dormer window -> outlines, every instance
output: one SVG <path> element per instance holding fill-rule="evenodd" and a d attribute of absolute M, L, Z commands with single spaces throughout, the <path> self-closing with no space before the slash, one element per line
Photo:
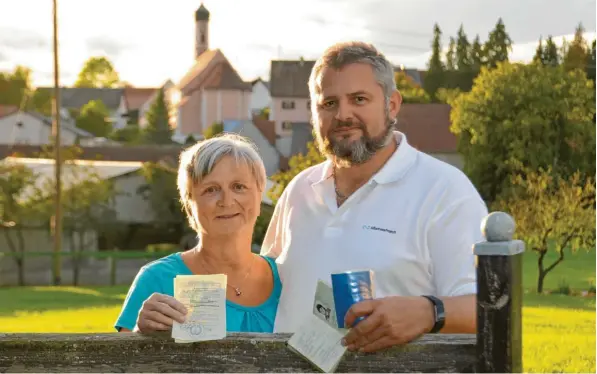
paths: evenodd
<path fill-rule="evenodd" d="M 20 128 L 21 128 L 25 125 L 21 122 L 17 122 L 16 126 Z"/>

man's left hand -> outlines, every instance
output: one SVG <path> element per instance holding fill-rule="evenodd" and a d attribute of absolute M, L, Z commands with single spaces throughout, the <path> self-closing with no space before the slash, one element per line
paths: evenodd
<path fill-rule="evenodd" d="M 345 316 L 345 326 L 352 326 L 358 317 L 367 317 L 350 330 L 343 340 L 350 351 L 358 350 L 362 352 L 373 352 L 396 345 L 405 344 L 430 331 L 434 324 L 434 315 L 433 306 L 425 297 L 408 297 L 394 296 L 383 298 L 363 301 L 352 306 Z"/>

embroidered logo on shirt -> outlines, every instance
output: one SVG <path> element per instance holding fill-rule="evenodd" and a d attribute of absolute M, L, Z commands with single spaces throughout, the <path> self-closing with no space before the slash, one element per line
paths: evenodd
<path fill-rule="evenodd" d="M 396 232 L 395 230 L 391 230 L 383 228 L 381 228 L 374 226 L 365 225 L 364 224 L 363 229 L 367 230 L 371 230 L 387 232 L 387 233 L 396 234 Z"/>

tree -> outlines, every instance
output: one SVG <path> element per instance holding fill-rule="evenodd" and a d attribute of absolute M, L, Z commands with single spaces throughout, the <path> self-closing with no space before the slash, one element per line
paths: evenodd
<path fill-rule="evenodd" d="M 77 80 L 74 85 L 76 87 L 107 88 L 116 87 L 120 81 L 119 76 L 111 62 L 105 57 L 91 57 L 85 62 L 83 67 L 78 76 Z"/>
<path fill-rule="evenodd" d="M 456 43 L 455 39 L 451 36 L 450 39 L 448 49 L 446 53 L 446 70 L 449 71 L 454 71 L 456 68 L 456 57 L 455 53 Z"/>
<path fill-rule="evenodd" d="M 137 191 L 144 200 L 148 201 L 154 214 L 154 220 L 161 229 L 174 231 L 176 237 L 182 238 L 186 232 L 190 232 L 187 222 L 187 219 L 179 199 L 176 180 L 177 176 L 177 170 L 166 165 L 153 163 L 145 163 L 142 168 L 141 172 L 147 183 L 141 186 Z"/>
<path fill-rule="evenodd" d="M 591 46 L 591 50 L 587 57 L 586 70 L 587 77 L 594 82 L 595 82 L 596 74 L 596 40 L 594 39 Z"/>
<path fill-rule="evenodd" d="M 53 96 L 50 90 L 45 90 L 36 89 L 33 93 L 30 100 L 28 105 L 29 109 L 35 111 L 49 117 L 53 116 L 52 115 L 52 104 Z"/>
<path fill-rule="evenodd" d="M 442 87 L 447 88 L 453 88 L 458 87 L 458 73 L 456 70 L 456 56 L 455 54 L 456 42 L 454 38 L 450 37 L 449 41 L 449 45 L 445 55 L 446 63 L 446 70 L 444 74 L 444 82 Z"/>
<path fill-rule="evenodd" d="M 99 232 L 110 223 L 115 222 L 116 216 L 113 199 L 118 195 L 111 180 L 104 179 L 93 165 L 78 160 L 83 150 L 75 145 L 62 149 L 62 178 L 63 182 L 62 199 L 63 225 L 64 242 L 68 241 L 72 256 L 73 272 L 73 284 L 78 286 L 82 259 L 82 254 L 96 239 L 95 233 Z M 43 217 L 50 217 L 54 215 L 56 190 L 54 175 L 40 180 L 41 187 L 37 195 L 36 203 L 39 214 Z M 53 146 L 42 147 L 39 157 L 50 158 L 53 154 Z"/>
<path fill-rule="evenodd" d="M 408 76 L 404 71 L 395 72 L 396 87 L 401 94 L 403 99 L 403 103 L 429 103 L 430 99 L 429 95 L 414 81 L 412 77 Z"/>
<path fill-rule="evenodd" d="M 129 124 L 122 128 L 113 130 L 108 136 L 109 139 L 129 145 L 138 145 L 141 141 L 141 132 L 139 126 L 134 124 Z"/>
<path fill-rule="evenodd" d="M 203 134 L 205 139 L 209 139 L 223 133 L 224 130 L 222 122 L 218 122 L 214 123 L 206 129 L 205 129 Z"/>
<path fill-rule="evenodd" d="M 434 26 L 434 34 L 432 44 L 432 54 L 428 63 L 428 70 L 424 82 L 424 89 L 433 100 L 435 100 L 435 96 L 438 89 L 444 85 L 444 76 L 445 68 L 441 58 L 441 39 L 442 33 L 437 23 Z"/>
<path fill-rule="evenodd" d="M 98 100 L 92 100 L 83 106 L 80 113 L 76 118 L 76 123 L 77 127 L 89 132 L 98 137 L 107 137 L 111 130 L 111 124 L 109 121 L 109 111 L 102 101 Z"/>
<path fill-rule="evenodd" d="M 548 66 L 557 67 L 560 63 L 560 58 L 557 46 L 553 40 L 552 36 L 550 34 L 547 39 L 544 47 L 542 60 L 544 65 Z"/>
<path fill-rule="evenodd" d="M 544 64 L 543 61 L 544 50 L 543 45 L 542 37 L 540 37 L 539 42 L 532 60 L 533 63 L 537 63 Z"/>
<path fill-rule="evenodd" d="M 487 63 L 490 68 L 495 68 L 499 62 L 509 61 L 509 52 L 511 51 L 512 41 L 506 31 L 505 26 L 501 18 L 499 18 L 494 29 L 489 33 L 489 37 L 484 46 L 484 54 L 487 60 Z"/>
<path fill-rule="evenodd" d="M 586 68 L 587 59 L 589 54 L 588 46 L 586 41 L 583 36 L 584 32 L 584 27 L 580 23 L 575 32 L 574 38 L 570 44 L 567 44 L 567 48 L 563 57 L 563 65 L 566 70 L 580 69 L 584 71 Z"/>
<path fill-rule="evenodd" d="M 0 105 L 15 106 L 22 109 L 26 109 L 27 100 L 31 91 L 31 71 L 29 68 L 22 66 L 16 66 L 12 73 L 4 73 L 0 72 Z"/>
<path fill-rule="evenodd" d="M 458 31 L 457 39 L 456 44 L 456 49 L 455 53 L 457 69 L 463 71 L 469 71 L 472 65 L 471 52 L 471 45 L 465 33 L 462 24 Z"/>
<path fill-rule="evenodd" d="M 444 103 L 451 105 L 452 103 L 462 92 L 459 88 L 452 88 L 454 89 L 446 88 L 439 88 L 436 95 L 439 102 Z"/>
<path fill-rule="evenodd" d="M 144 142 L 150 144 L 172 144 L 172 130 L 169 121 L 169 110 L 167 101 L 165 97 L 164 91 L 162 88 L 158 91 L 158 95 L 151 105 L 146 115 L 147 121 L 147 125 L 143 130 L 143 134 Z"/>
<path fill-rule="evenodd" d="M 40 223 L 44 220 L 36 213 L 39 206 L 32 201 L 32 197 L 36 195 L 36 189 L 35 185 L 38 175 L 25 165 L 20 163 L 6 162 L 0 162 L 0 227 L 17 266 L 18 276 L 18 284 L 21 286 L 25 285 L 24 269 L 25 265 L 25 229 L 34 227 L 36 223 Z"/>
<path fill-rule="evenodd" d="M 557 47 L 553 40 L 551 34 L 544 45 L 541 37 L 534 56 L 532 61 L 535 63 L 541 64 L 545 66 L 550 66 L 554 67 L 559 65 L 559 61 L 560 59 Z"/>
<path fill-rule="evenodd" d="M 266 108 L 262 108 L 259 114 L 259 116 L 267 120 L 269 120 L 270 114 L 271 111 L 269 107 L 264 107 Z"/>
<path fill-rule="evenodd" d="M 458 31 L 455 55 L 457 71 L 455 76 L 456 86 L 463 91 L 469 91 L 472 86 L 474 78 L 477 73 L 474 68 L 474 64 L 472 54 L 473 52 L 472 47 L 465 33 L 462 24 Z"/>
<path fill-rule="evenodd" d="M 324 162 L 326 159 L 318 150 L 313 142 L 309 142 L 307 145 L 308 150 L 306 155 L 300 153 L 291 157 L 289 161 L 289 169 L 285 171 L 280 171 L 271 177 L 272 181 L 276 184 L 267 192 L 267 196 L 271 199 L 274 205 L 276 204 L 286 187 L 294 177 L 307 168 L 318 164 Z"/>
<path fill-rule="evenodd" d="M 480 41 L 479 35 L 476 35 L 475 39 L 471 47 L 471 64 L 476 76 L 479 72 L 484 64 L 484 54 L 483 47 Z"/>
<path fill-rule="evenodd" d="M 568 178 L 563 178 L 555 173 L 549 168 L 536 170 L 525 170 L 513 176 L 512 181 L 515 188 L 512 194 L 505 199 L 501 199 L 496 205 L 497 209 L 510 212 L 516 220 L 518 235 L 525 240 L 527 246 L 538 255 L 537 260 L 538 269 L 537 292 L 542 294 L 546 275 L 565 259 L 565 254 L 582 249 L 588 250 L 595 247 L 595 182 L 593 178 L 584 178 L 578 171 Z M 549 265 L 545 265 L 545 257 L 548 252 L 554 250 L 558 256 L 556 260 Z"/>
<path fill-rule="evenodd" d="M 65 170 L 72 187 L 64 189 L 62 202 L 63 210 L 63 227 L 66 239 L 70 241 L 73 264 L 73 285 L 78 286 L 82 258 L 81 254 L 96 240 L 94 233 L 108 222 L 114 222 L 116 218 L 113 198 L 117 195 L 112 181 L 104 179 L 91 166 L 73 165 Z"/>
<path fill-rule="evenodd" d="M 514 171 L 513 162 L 519 162 L 534 170 L 552 165 L 554 171 L 566 178 L 579 169 L 583 175 L 593 175 L 595 168 L 595 140 L 594 107 L 595 94 L 592 82 L 588 81 L 584 73 L 579 71 L 565 72 L 561 67 L 553 68 L 535 64 L 526 65 L 520 64 L 501 63 L 493 70 L 483 69 L 470 93 L 461 94 L 452 104 L 451 119 L 451 131 L 459 137 L 458 148 L 464 158 L 464 169 L 486 201 L 492 202 L 509 187 L 509 180 Z"/>

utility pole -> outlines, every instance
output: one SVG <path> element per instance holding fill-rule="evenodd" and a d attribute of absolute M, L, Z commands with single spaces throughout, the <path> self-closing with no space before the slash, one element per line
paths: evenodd
<path fill-rule="evenodd" d="M 54 244 L 53 253 L 53 285 L 61 285 L 61 262 L 62 240 L 62 217 L 61 196 L 62 192 L 61 179 L 61 154 L 60 150 L 61 146 L 60 137 L 60 116 L 61 100 L 59 78 L 58 37 L 58 15 L 57 0 L 53 0 L 53 41 L 54 75 L 54 90 L 53 111 L 52 134 L 54 141 L 55 165 L 55 212 L 52 223 L 53 229 Z"/>

